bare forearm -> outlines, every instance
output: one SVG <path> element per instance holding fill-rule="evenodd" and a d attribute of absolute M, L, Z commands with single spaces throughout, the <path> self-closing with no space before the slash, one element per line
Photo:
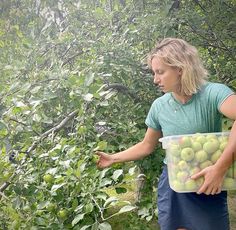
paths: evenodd
<path fill-rule="evenodd" d="M 236 159 L 236 125 L 236 121 L 234 121 L 234 123 L 230 133 L 228 144 L 225 149 L 222 155 L 218 160 L 215 165 L 220 169 L 224 171 L 228 171 L 227 170 L 232 164 Z"/>
<path fill-rule="evenodd" d="M 116 163 L 131 161 L 141 159 L 150 154 L 154 149 L 154 147 L 148 145 L 143 143 L 144 142 L 139 142 L 139 143 L 129 148 L 128 149 L 121 152 L 117 153 L 113 155 L 112 156 L 115 164 Z"/>

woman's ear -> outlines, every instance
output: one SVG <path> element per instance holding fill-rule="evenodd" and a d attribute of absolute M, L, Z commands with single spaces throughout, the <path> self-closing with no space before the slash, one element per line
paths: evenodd
<path fill-rule="evenodd" d="M 182 76 L 183 71 L 182 68 L 178 68 L 179 75 Z"/>

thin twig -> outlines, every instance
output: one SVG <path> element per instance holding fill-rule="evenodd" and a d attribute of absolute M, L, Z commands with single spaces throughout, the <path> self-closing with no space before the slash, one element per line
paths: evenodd
<path fill-rule="evenodd" d="M 55 132 L 57 132 L 63 128 L 67 123 L 68 122 L 72 119 L 77 115 L 79 110 L 78 109 L 72 112 L 57 125 L 44 133 L 35 141 L 33 143 L 28 149 L 26 152 L 28 158 L 29 156 L 29 154 L 37 147 L 41 140 L 45 139 L 48 136 L 52 133 Z M 10 182 L 6 181 L 8 182 L 4 182 L 0 188 L 0 192 L 2 192 L 8 188 L 8 187 L 11 183 Z M 10 177 L 10 181 L 14 177 L 16 176 L 16 173 L 15 173 Z M 17 166 L 20 168 L 23 165 L 25 161 L 23 161 L 22 160 L 21 165 Z M 0 193 L 0 199 L 2 195 Z"/>
<path fill-rule="evenodd" d="M 95 204 L 98 208 L 101 215 L 101 218 L 104 222 L 105 219 L 103 215 L 103 210 L 102 209 L 96 201 L 90 193 L 91 197 L 91 198 Z"/>

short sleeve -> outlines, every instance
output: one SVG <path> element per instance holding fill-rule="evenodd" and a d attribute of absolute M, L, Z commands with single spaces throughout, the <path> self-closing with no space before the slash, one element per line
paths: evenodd
<path fill-rule="evenodd" d="M 223 84 L 217 83 L 216 83 L 212 85 L 211 92 L 211 99 L 215 100 L 215 101 L 218 111 L 220 111 L 220 107 L 225 100 L 230 96 L 234 94 L 235 94 L 229 87 Z"/>
<path fill-rule="evenodd" d="M 158 113 L 159 109 L 158 108 L 158 104 L 157 100 L 153 102 L 146 118 L 145 123 L 148 127 L 158 131 L 162 129 L 161 128 L 158 118 Z"/>

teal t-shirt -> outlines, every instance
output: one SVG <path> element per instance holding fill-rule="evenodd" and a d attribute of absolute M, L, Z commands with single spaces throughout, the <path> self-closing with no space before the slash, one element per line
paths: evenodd
<path fill-rule="evenodd" d="M 223 84 L 217 83 L 212 83 L 208 82 L 202 86 L 202 89 L 192 96 L 192 97 L 186 104 L 182 104 L 175 99 L 172 95 L 172 93 L 167 93 L 160 97 L 155 100 L 151 106 L 149 112 L 145 121 L 146 125 L 151 128 L 162 131 L 163 136 L 190 134 L 198 133 L 221 132 L 222 130 L 222 119 L 223 115 L 219 111 L 220 106 L 224 101 L 228 97 L 234 93 L 230 88 Z"/>

